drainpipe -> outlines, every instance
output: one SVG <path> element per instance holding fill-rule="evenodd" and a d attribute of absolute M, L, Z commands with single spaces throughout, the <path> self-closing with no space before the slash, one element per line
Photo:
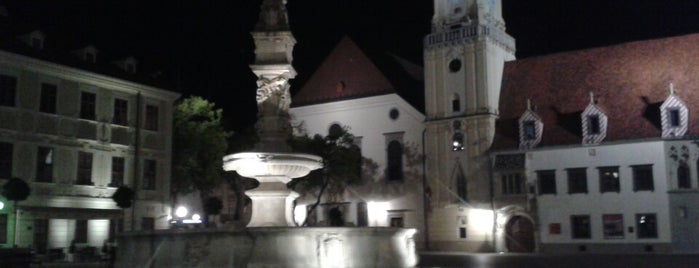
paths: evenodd
<path fill-rule="evenodd" d="M 424 232 L 425 232 L 424 237 L 425 250 L 429 250 L 429 231 L 428 216 L 427 214 L 429 205 L 426 194 L 427 187 L 426 165 L 425 142 L 425 137 L 427 129 L 428 128 L 424 128 L 422 134 L 422 178 L 422 182 L 423 190 L 422 194 L 423 200 L 423 210 Z"/>
<path fill-rule="evenodd" d="M 135 129 L 134 152 L 134 168 L 133 177 L 134 175 L 133 184 L 134 194 L 132 202 L 131 228 L 131 231 L 135 231 L 136 202 L 139 190 L 138 181 L 139 173 L 140 149 L 141 115 L 142 111 L 141 106 L 142 98 L 140 90 L 136 96 L 136 124 Z"/>

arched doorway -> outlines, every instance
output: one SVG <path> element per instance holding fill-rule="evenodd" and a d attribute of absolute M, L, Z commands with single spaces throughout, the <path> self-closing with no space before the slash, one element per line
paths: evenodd
<path fill-rule="evenodd" d="M 505 236 L 507 250 L 510 252 L 533 252 L 535 247 L 534 234 L 534 226 L 531 220 L 525 217 L 515 215 L 510 218 L 505 227 L 506 237 Z"/>

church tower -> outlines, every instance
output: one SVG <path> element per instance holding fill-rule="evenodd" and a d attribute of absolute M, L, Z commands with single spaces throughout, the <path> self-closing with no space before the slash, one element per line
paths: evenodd
<path fill-rule="evenodd" d="M 490 202 L 491 188 L 489 174 L 488 150 L 492 143 L 498 111 L 500 89 L 505 61 L 514 60 L 515 42 L 505 31 L 505 24 L 502 17 L 500 0 L 434 0 L 434 11 L 431 34 L 425 37 L 424 50 L 426 129 L 425 145 L 428 185 L 426 192 L 429 202 L 428 229 L 431 249 L 479 251 L 491 251 L 493 244 L 493 214 Z"/>

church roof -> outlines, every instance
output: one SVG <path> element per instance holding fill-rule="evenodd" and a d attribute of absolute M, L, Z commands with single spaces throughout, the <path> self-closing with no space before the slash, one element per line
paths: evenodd
<path fill-rule="evenodd" d="M 351 38 L 344 36 L 306 83 L 292 98 L 292 106 L 296 107 L 343 100 L 397 93 L 417 109 L 422 111 L 422 94 L 424 94 L 422 87 L 421 75 L 415 77 L 416 67 L 422 74 L 422 68 L 394 55 L 383 52 L 360 48 Z"/>
<path fill-rule="evenodd" d="M 699 63 L 699 34 L 627 43 L 612 46 L 525 59 L 506 63 L 504 72 L 500 103 L 500 117 L 496 125 L 496 133 L 493 149 L 513 149 L 519 147 L 518 118 L 525 112 L 529 98 L 534 111 L 543 121 L 543 136 L 539 147 L 582 143 L 581 113 L 590 103 L 590 92 L 594 93 L 594 99 L 608 117 L 607 136 L 603 142 L 661 137 L 660 105 L 670 94 L 670 83 L 674 84 L 676 95 L 686 103 L 689 110 L 689 129 L 686 135 L 694 136 L 699 135 L 699 123 L 692 118 L 699 118 Z"/>

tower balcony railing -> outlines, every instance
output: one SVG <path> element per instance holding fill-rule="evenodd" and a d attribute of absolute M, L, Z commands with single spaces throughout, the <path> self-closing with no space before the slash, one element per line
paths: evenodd
<path fill-rule="evenodd" d="M 465 26 L 450 30 L 430 34 L 425 37 L 424 42 L 424 47 L 429 49 L 430 48 L 438 47 L 449 44 L 456 43 L 479 37 L 488 37 L 505 48 L 514 52 L 515 46 L 515 40 L 501 29 L 487 25 L 472 25 L 468 26 Z"/>

